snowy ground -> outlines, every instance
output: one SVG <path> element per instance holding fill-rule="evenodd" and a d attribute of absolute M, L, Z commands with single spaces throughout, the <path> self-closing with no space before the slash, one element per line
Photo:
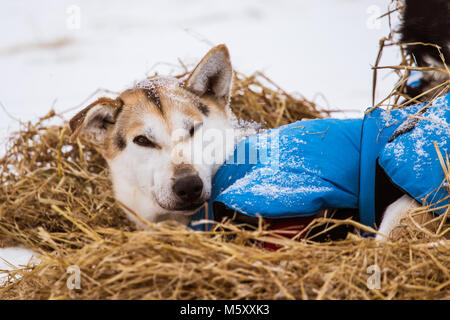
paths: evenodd
<path fill-rule="evenodd" d="M 228 45 L 235 68 L 246 73 L 261 70 L 288 91 L 302 93 L 306 98 L 315 100 L 321 105 L 349 111 L 335 116 L 357 116 L 371 104 L 372 73 L 371 66 L 375 61 L 379 39 L 389 33 L 386 18 L 378 22 L 373 18 L 386 11 L 390 0 L 325 0 L 319 1 L 265 0 L 209 0 L 133 1 L 43 0 L 39 1 L 1 0 L 0 5 L 0 68 L 2 75 L 0 82 L 0 102 L 12 117 L 25 121 L 36 119 L 44 114 L 53 106 L 56 111 L 63 111 L 78 105 L 99 87 L 119 92 L 151 72 L 156 63 L 166 63 L 157 66 L 157 70 L 170 71 L 179 59 L 188 64 L 194 63 L 214 44 L 224 43 Z M 4 150 L 6 136 L 18 127 L 18 123 L 0 110 L 0 155 Z M 15 265 L 24 264 L 30 256 L 30 252 L 0 248 L 0 256 Z M 384 96 L 397 78 L 387 74 L 378 85 L 378 97 Z M 388 51 L 383 56 L 382 65 L 395 64 L 400 59 L 395 52 Z M 0 269 L 9 268 L 0 258 Z M 65 114 L 67 119 L 74 114 L 75 110 Z"/>
<path fill-rule="evenodd" d="M 23 247 L 13 247 L 9 248 L 0 248 L 0 286 L 5 279 L 6 281 L 7 275 L 3 273 L 2 274 L 2 270 L 10 270 L 27 266 L 34 255 L 37 256 L 33 251 Z"/>

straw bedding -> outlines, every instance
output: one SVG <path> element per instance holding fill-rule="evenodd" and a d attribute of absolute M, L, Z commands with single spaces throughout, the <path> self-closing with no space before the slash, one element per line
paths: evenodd
<path fill-rule="evenodd" d="M 0 159 L 0 246 L 23 245 L 40 253 L 40 259 L 13 271 L 5 271 L 7 278 L 0 286 L 0 299 L 450 299 L 450 226 L 447 220 L 448 212 L 430 222 L 416 222 L 418 217 L 429 211 L 426 207 L 415 209 L 404 222 L 397 239 L 377 243 L 373 239 L 361 237 L 358 233 L 350 234 L 342 241 L 319 243 L 307 238 L 297 241 L 281 238 L 267 230 L 261 222 L 258 228 L 243 228 L 226 221 L 217 224 L 212 232 L 194 232 L 173 222 L 155 224 L 147 223 L 147 229 L 141 230 L 127 220 L 114 199 L 105 161 L 93 145 L 81 138 L 74 142 L 69 139 L 69 130 L 66 125 L 56 126 L 47 123 L 57 116 L 53 111 L 36 122 L 24 124 L 22 129 L 10 138 L 5 156 Z M 286 93 L 260 72 L 250 76 L 235 73 L 231 105 L 238 118 L 260 122 L 269 128 L 306 118 L 327 118 L 330 114 L 304 98 Z M 354 221 L 321 218 L 313 221 L 303 233 L 325 223 L 330 229 L 343 224 L 353 225 L 357 230 L 372 230 Z M 400 98 L 405 98 L 403 87 L 398 85 L 380 105 L 399 107 Z M 80 268 L 81 289 L 70 289 L 67 283 L 73 266 Z M 408 76 L 410 63 L 405 57 L 402 65 L 395 68 L 403 80 Z M 278 251 L 266 250 L 259 244 L 269 240 L 282 246 Z M 379 271 L 379 286 L 370 286 L 375 271 Z M 444 172 L 449 173 L 449 160 L 443 162 Z M 378 59 L 373 71 L 376 80 Z M 436 89 L 448 88 L 448 83 Z"/>
<path fill-rule="evenodd" d="M 9 141 L 8 151 L 1 160 L 0 223 L 1 244 L 5 246 L 19 243 L 41 253 L 40 262 L 7 273 L 9 277 L 0 288 L 0 298 L 9 299 L 299 299 L 450 299 L 450 243 L 444 239 L 449 230 L 443 219 L 437 231 L 418 225 L 404 225 L 404 237 L 381 244 L 351 233 L 346 240 L 332 243 L 317 243 L 310 240 L 295 241 L 281 238 L 264 229 L 263 224 L 253 230 L 245 230 L 228 222 L 218 223 L 213 232 L 195 232 L 174 223 L 148 224 L 148 230 L 139 230 L 126 219 L 113 198 L 106 164 L 99 153 L 89 142 L 81 140 L 70 142 L 67 126 L 46 126 L 47 121 L 56 115 L 52 112 L 34 124 L 29 123 Z M 314 103 L 288 95 L 258 74 L 248 77 L 238 73 L 235 77 L 232 106 L 235 113 L 245 119 L 264 120 L 268 128 L 300 119 L 323 117 L 326 113 L 318 111 Z M 81 289 L 68 289 L 69 266 L 78 266 L 81 274 Z M 380 270 L 380 289 L 369 289 L 366 283 L 374 270 L 367 267 L 376 264 Z M 355 221 L 315 220 L 309 228 L 326 223 L 331 227 L 344 223 L 364 228 Z M 279 251 L 269 251 L 260 247 L 261 241 L 271 241 L 283 245 Z M 428 209 L 422 208 L 413 214 L 420 214 Z"/>

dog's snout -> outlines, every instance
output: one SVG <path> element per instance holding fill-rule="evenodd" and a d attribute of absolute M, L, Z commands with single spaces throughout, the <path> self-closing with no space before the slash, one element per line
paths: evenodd
<path fill-rule="evenodd" d="M 190 202 L 195 201 L 199 199 L 202 193 L 203 189 L 203 183 L 198 175 L 191 175 L 179 178 L 178 178 L 173 185 L 173 191 L 181 200 L 185 202 L 189 201 Z"/>

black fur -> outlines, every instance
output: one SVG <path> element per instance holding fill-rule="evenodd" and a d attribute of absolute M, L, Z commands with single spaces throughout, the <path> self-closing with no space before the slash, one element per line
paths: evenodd
<path fill-rule="evenodd" d="M 405 194 L 405 192 L 394 184 L 384 170 L 378 163 L 378 160 L 376 165 L 375 188 L 375 220 L 376 226 L 380 226 L 382 220 L 383 214 L 387 207 Z"/>
<path fill-rule="evenodd" d="M 120 133 L 118 133 L 115 138 L 115 142 L 117 146 L 120 149 L 118 150 L 122 150 L 125 149 L 126 145 L 126 142 L 122 134 Z"/>
<path fill-rule="evenodd" d="M 450 0 L 406 0 L 402 21 L 399 31 L 401 35 L 401 41 L 405 43 L 418 42 L 431 43 L 440 46 L 445 59 L 448 63 L 450 56 L 450 50 L 448 47 L 450 39 Z M 428 55 L 437 61 L 441 61 L 438 52 L 434 46 L 412 45 L 407 47 L 408 52 L 414 55 L 418 65 L 422 67 L 428 66 L 424 58 Z"/>
<path fill-rule="evenodd" d="M 163 110 L 160 98 L 158 93 L 155 87 L 149 87 L 151 88 L 147 88 L 143 89 L 144 93 L 145 93 L 147 98 L 154 104 L 156 105 L 161 112 L 162 114 Z"/>
<path fill-rule="evenodd" d="M 404 43 L 411 43 L 418 42 L 435 44 L 441 47 L 441 51 L 447 65 L 450 60 L 450 0 L 405 0 L 401 25 L 398 31 L 400 34 L 400 41 Z M 410 45 L 406 47 L 407 53 L 414 57 L 418 67 L 429 67 L 430 57 L 436 64 L 443 64 L 438 50 L 433 46 L 419 45 Z M 422 78 L 421 84 L 417 87 L 407 87 L 407 95 L 414 97 L 431 88 L 435 87 L 439 82 L 434 83 L 434 78 L 429 76 Z"/>
<path fill-rule="evenodd" d="M 204 104 L 201 102 L 199 102 L 198 107 L 199 110 L 206 116 L 208 116 L 209 112 L 209 107 Z"/>

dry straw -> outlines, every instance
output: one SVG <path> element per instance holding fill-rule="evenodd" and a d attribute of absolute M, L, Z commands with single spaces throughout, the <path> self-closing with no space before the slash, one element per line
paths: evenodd
<path fill-rule="evenodd" d="M 0 233 L 4 246 L 18 242 L 42 254 L 40 264 L 9 272 L 9 278 L 0 289 L 0 297 L 14 299 L 234 299 L 392 299 L 449 298 L 450 278 L 448 267 L 450 263 L 449 243 L 441 240 L 449 230 L 442 217 L 438 230 L 429 230 L 422 225 L 405 226 L 407 235 L 395 241 L 379 244 L 356 235 L 351 235 L 344 241 L 332 243 L 316 243 L 309 240 L 295 241 L 279 238 L 264 229 L 246 230 L 228 223 L 218 224 L 213 232 L 194 232 L 172 223 L 149 224 L 149 230 L 137 230 L 125 217 L 114 201 L 105 161 L 94 147 L 86 141 L 70 142 L 68 129 L 64 126 L 45 126 L 47 119 L 55 116 L 51 113 L 36 124 L 29 124 L 9 141 L 9 150 L 1 161 Z M 318 117 L 322 116 L 313 103 L 295 98 L 274 87 L 270 88 L 260 84 L 265 79 L 259 75 L 248 77 L 238 74 L 235 79 L 232 104 L 235 112 L 252 119 L 256 111 L 266 113 L 267 126 L 279 125 L 305 117 Z M 79 266 L 81 273 L 81 290 L 69 289 L 67 268 L 73 265 Z M 372 273 L 370 265 L 378 265 L 380 272 L 380 289 L 370 289 L 367 282 Z M 330 227 L 340 224 L 348 224 L 367 229 L 352 220 L 338 221 L 324 219 L 316 220 L 310 228 L 318 224 L 331 223 Z M 257 244 L 262 240 L 280 243 L 284 247 L 276 252 L 264 250 Z"/>
<path fill-rule="evenodd" d="M 174 223 L 147 224 L 148 230 L 139 230 L 125 218 L 113 197 L 106 164 L 94 146 L 83 140 L 70 141 L 67 127 L 45 125 L 56 114 L 52 112 L 34 124 L 29 123 L 9 140 L 7 153 L 0 161 L 0 246 L 20 244 L 33 249 L 40 254 L 40 263 L 5 272 L 7 279 L 0 287 L 0 298 L 7 299 L 303 299 L 450 299 L 450 229 L 447 218 L 450 210 L 428 222 L 416 218 L 430 211 L 428 207 L 422 207 L 411 212 L 401 227 L 402 231 L 396 239 L 377 243 L 372 239 L 350 233 L 344 241 L 317 243 L 307 238 L 299 241 L 281 238 L 260 226 L 249 230 L 226 222 L 217 224 L 212 232 L 195 232 Z M 268 128 L 307 118 L 327 117 L 328 113 L 318 110 L 314 103 L 286 93 L 260 73 L 249 77 L 236 73 L 231 106 L 238 117 L 265 123 Z M 350 224 L 359 229 L 374 231 L 351 220 L 342 221 L 323 218 L 312 222 L 308 229 L 321 224 L 328 224 L 330 228 L 343 224 Z M 81 289 L 72 288 L 66 284 L 70 275 L 66 272 L 71 265 L 80 268 Z M 271 241 L 283 246 L 279 251 L 267 251 L 259 245 L 264 241 Z M 440 159 L 448 181 L 450 165 L 447 156 L 441 154 Z M 384 102 L 404 94 L 399 86 Z M 401 72 L 410 70 L 402 65 Z"/>

